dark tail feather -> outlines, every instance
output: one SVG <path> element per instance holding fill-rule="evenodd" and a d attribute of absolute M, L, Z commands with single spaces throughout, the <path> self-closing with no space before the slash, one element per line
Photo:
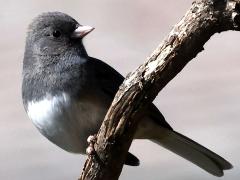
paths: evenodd
<path fill-rule="evenodd" d="M 170 130 L 166 129 L 166 133 L 159 139 L 157 139 L 151 140 L 154 142 L 160 145 L 177 154 L 195 164 L 206 171 L 218 177 L 223 176 L 223 170 L 231 169 L 232 165 L 227 161 L 215 153 L 206 148 L 190 139 L 183 135 L 177 132 Z"/>
<path fill-rule="evenodd" d="M 125 164 L 131 166 L 139 166 L 140 164 L 140 162 L 138 158 L 132 154 L 128 152 L 126 159 Z"/>

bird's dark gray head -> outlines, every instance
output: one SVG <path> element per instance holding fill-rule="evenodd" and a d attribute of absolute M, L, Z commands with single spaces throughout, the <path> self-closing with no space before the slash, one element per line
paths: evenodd
<path fill-rule="evenodd" d="M 82 38 L 87 34 L 93 30 L 93 28 L 89 26 L 83 26 L 79 24 L 76 20 L 66 14 L 59 12 L 47 12 L 49 13 L 44 13 L 35 18 L 31 24 L 29 25 L 29 29 L 26 44 L 29 52 L 31 50 L 34 55 L 49 56 L 54 56 L 59 55 L 70 49 L 74 47 L 78 49 L 84 48 L 82 46 Z"/>
<path fill-rule="evenodd" d="M 35 18 L 29 26 L 28 34 L 26 39 L 26 43 L 23 64 L 23 99 L 39 98 L 47 92 L 60 91 L 73 88 L 75 85 L 76 79 L 80 79 L 83 74 L 80 67 L 85 63 L 88 57 L 85 49 L 82 43 L 82 38 L 94 29 L 92 27 L 80 25 L 76 20 L 65 14 L 60 12 L 47 12 L 49 13 L 44 13 Z M 75 87 L 78 91 L 80 89 Z"/>

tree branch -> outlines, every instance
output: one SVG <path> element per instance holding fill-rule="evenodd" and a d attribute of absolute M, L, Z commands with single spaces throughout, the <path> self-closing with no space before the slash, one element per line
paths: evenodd
<path fill-rule="evenodd" d="M 96 142 L 94 146 L 96 153 L 89 156 L 85 164 L 80 180 L 116 180 L 120 175 L 127 153 L 132 141 L 138 122 L 138 118 L 136 118 L 141 110 L 154 100 L 160 90 L 174 77 L 182 70 L 187 63 L 203 50 L 203 46 L 210 38 L 214 34 L 229 30 L 240 30 L 240 0 L 197 0 L 192 3 L 192 5 L 180 22 L 174 27 L 165 39 L 147 59 L 147 61 L 127 76 L 116 95 L 98 133 Z"/>

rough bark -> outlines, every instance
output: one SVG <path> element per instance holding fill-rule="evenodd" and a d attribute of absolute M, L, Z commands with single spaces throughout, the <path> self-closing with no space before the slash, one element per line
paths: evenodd
<path fill-rule="evenodd" d="M 240 30 L 240 0 L 197 0 L 192 3 L 192 5 L 180 22 L 173 28 L 169 34 L 147 59 L 146 62 L 139 67 L 133 72 L 128 75 L 119 89 L 97 135 L 97 140 L 94 146 L 96 152 L 87 158 L 80 180 L 115 180 L 119 178 L 124 162 L 126 155 L 131 144 L 138 121 L 136 117 L 139 113 L 139 111 L 152 102 L 162 88 L 183 69 L 185 65 L 199 53 L 203 50 L 203 46 L 210 38 L 214 34 L 229 30 Z"/>

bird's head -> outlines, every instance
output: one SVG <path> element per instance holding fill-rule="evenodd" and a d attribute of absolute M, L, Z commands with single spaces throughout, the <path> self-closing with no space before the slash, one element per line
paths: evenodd
<path fill-rule="evenodd" d="M 30 23 L 27 39 L 27 45 L 28 51 L 30 48 L 33 55 L 48 56 L 52 56 L 59 55 L 63 53 L 72 48 L 79 51 L 84 50 L 82 43 L 82 38 L 92 31 L 94 28 L 87 26 L 80 25 L 77 21 L 68 15 L 60 12 L 47 12 L 49 13 L 44 13 L 35 18 L 31 24 Z"/>

